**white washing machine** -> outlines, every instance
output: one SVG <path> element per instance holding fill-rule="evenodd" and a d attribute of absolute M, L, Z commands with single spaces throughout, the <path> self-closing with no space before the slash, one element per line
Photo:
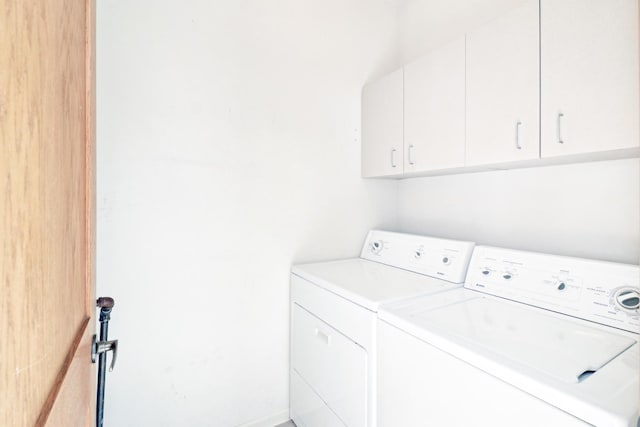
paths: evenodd
<path fill-rule="evenodd" d="M 469 242 L 455 241 L 373 230 L 369 233 L 359 258 L 293 266 L 291 277 L 291 325 L 290 416 L 298 427 L 334 426 L 375 427 L 376 345 L 376 314 L 381 304 L 421 295 L 434 294 L 462 286 L 474 244 Z"/>
<path fill-rule="evenodd" d="M 456 426 L 467 425 L 490 426 L 635 426 L 638 419 L 639 360 L 638 341 L 639 270 L 636 266 L 476 246 L 464 287 L 427 298 L 420 298 L 381 307 L 379 314 L 378 341 L 378 426 Z"/>

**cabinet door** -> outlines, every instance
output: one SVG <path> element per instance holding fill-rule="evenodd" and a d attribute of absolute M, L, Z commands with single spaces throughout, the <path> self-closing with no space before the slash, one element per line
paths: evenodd
<path fill-rule="evenodd" d="M 541 137 L 542 157 L 639 147 L 639 127 L 638 4 L 638 0 L 541 0 L 541 112 L 542 116 Z"/>
<path fill-rule="evenodd" d="M 464 166 L 465 128 L 465 39 L 462 37 L 432 52 L 423 58 L 404 67 L 404 172 L 416 172 Z"/>
<path fill-rule="evenodd" d="M 362 94 L 362 177 L 372 177 L 398 175 L 403 173 L 402 155 L 403 151 L 403 70 L 400 69 L 387 76 L 364 87 Z"/>
<path fill-rule="evenodd" d="M 477 165 L 539 158 L 539 2 L 530 0 L 467 35 L 466 91 L 467 135 L 465 163 L 469 165 Z"/>

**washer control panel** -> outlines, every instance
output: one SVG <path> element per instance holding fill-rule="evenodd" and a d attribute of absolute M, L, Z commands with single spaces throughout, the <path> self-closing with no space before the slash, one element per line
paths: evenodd
<path fill-rule="evenodd" d="M 475 243 L 469 242 L 436 238 L 409 234 L 372 230 L 368 235 L 361 253 L 362 258 L 448 281 L 455 283 L 464 283 L 468 266 Z"/>
<path fill-rule="evenodd" d="M 640 329 L 639 315 L 640 299 L 640 268 L 636 265 L 620 264 L 601 261 L 567 257 L 481 246 L 477 246 L 474 251 L 464 287 L 471 289 L 603 324 L 638 333 Z"/>

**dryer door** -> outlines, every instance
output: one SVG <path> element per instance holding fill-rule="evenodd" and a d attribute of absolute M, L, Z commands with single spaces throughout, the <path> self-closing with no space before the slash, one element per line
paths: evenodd
<path fill-rule="evenodd" d="M 360 346 L 320 319 L 297 304 L 293 305 L 292 367 L 342 421 L 348 427 L 366 427 L 367 356 L 367 352 Z"/>

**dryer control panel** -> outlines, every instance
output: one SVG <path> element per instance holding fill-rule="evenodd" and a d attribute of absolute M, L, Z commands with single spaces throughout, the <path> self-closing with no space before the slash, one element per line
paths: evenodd
<path fill-rule="evenodd" d="M 465 283 L 466 288 L 490 294 L 637 333 L 640 329 L 639 317 L 640 295 L 640 268 L 636 265 L 620 264 L 594 260 L 550 255 L 483 246 L 477 246 L 474 251 Z"/>
<path fill-rule="evenodd" d="M 475 243 L 462 241 L 443 239 L 409 234 L 397 233 L 377 230 L 373 230 L 369 232 L 361 253 L 361 258 L 392 266 L 455 283 L 464 283 L 467 269 Z"/>

